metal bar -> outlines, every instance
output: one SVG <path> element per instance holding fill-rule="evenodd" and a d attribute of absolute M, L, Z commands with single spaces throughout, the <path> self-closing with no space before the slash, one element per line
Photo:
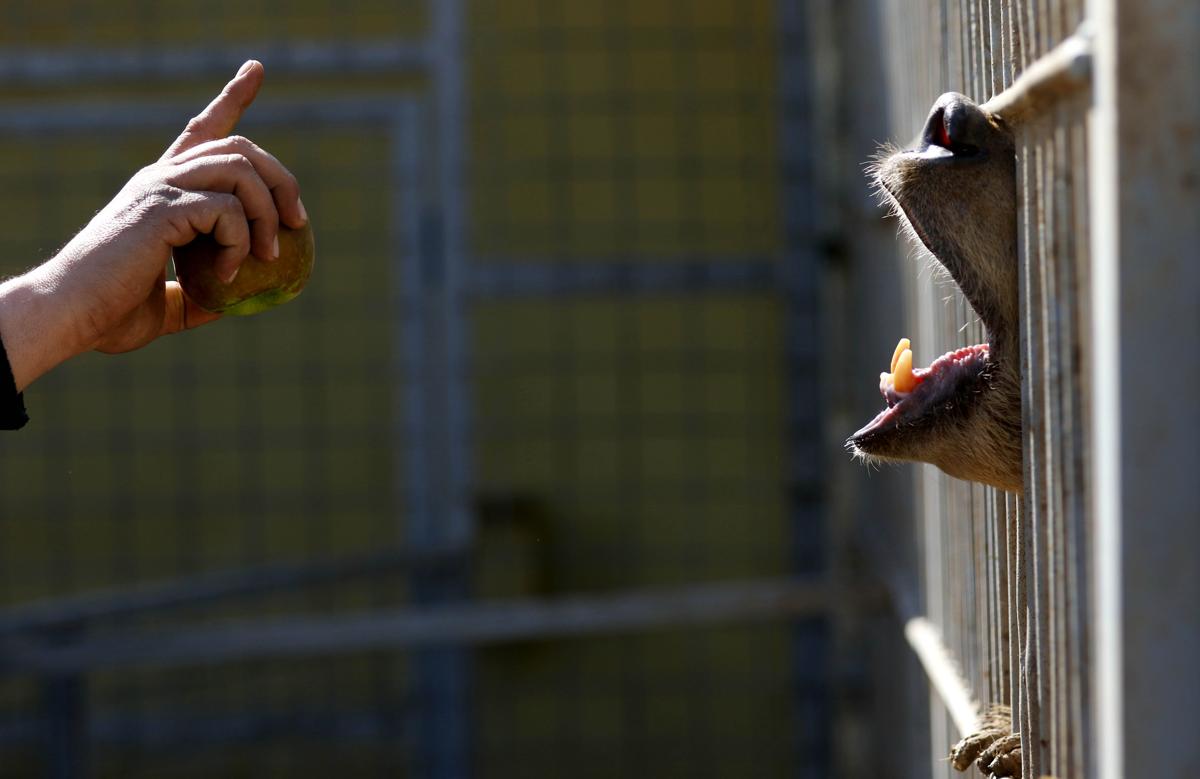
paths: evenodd
<path fill-rule="evenodd" d="M 925 669 L 931 685 L 942 701 L 954 722 L 961 736 L 965 736 L 975 731 L 978 725 L 979 709 L 961 672 L 960 666 L 942 640 L 941 631 L 926 617 L 915 617 L 906 622 L 904 628 L 905 637 Z"/>
<path fill-rule="evenodd" d="M 464 292 L 469 234 L 466 185 L 467 125 L 465 22 L 462 0 L 433 0 L 429 1 L 432 80 L 432 181 L 436 192 L 437 249 L 425 281 L 430 307 L 426 409 L 430 412 L 430 488 L 427 514 L 409 518 L 408 537 L 414 548 L 472 543 L 476 530 L 471 501 L 470 394 L 468 384 L 468 317 Z M 416 748 L 412 752 L 411 773 L 436 779 L 458 779 L 471 775 L 471 659 L 460 646 L 442 646 L 419 652 L 414 659 L 415 693 L 421 702 L 415 725 Z M 413 591 L 417 601 L 432 604 L 454 602 L 470 597 L 470 583 L 467 569 L 437 577 L 414 576 Z"/>
<path fill-rule="evenodd" d="M 1051 526 L 1053 590 L 1052 618 L 1054 693 L 1054 732 L 1052 773 L 1061 776 L 1080 775 L 1070 764 L 1070 746 L 1080 731 L 1071 720 L 1068 704 L 1075 677 L 1070 657 L 1071 643 L 1067 628 L 1075 602 L 1068 591 L 1071 556 L 1067 545 L 1068 501 L 1074 490 L 1070 465 L 1072 452 L 1082 445 L 1083 439 L 1071 414 L 1072 399 L 1082 390 L 1073 380 L 1071 356 L 1081 340 L 1074 327 L 1074 316 L 1078 306 L 1073 281 L 1076 237 L 1070 195 L 1074 187 L 1069 144 L 1069 133 L 1073 116 L 1069 106 L 1058 106 L 1054 120 L 1052 212 L 1055 237 L 1054 278 L 1057 299 L 1061 302 L 1055 320 L 1053 411 L 1059 433 L 1052 442 L 1056 476 L 1053 522 Z"/>
<path fill-rule="evenodd" d="M 1005 551 L 1006 601 L 1005 642 L 1002 648 L 1007 658 L 1008 681 L 1007 700 L 1013 708 L 1013 730 L 1019 732 L 1021 711 L 1020 618 L 1023 611 L 1023 604 L 1018 598 L 1019 563 L 1018 548 L 1019 499 L 1010 493 L 1004 493 L 1005 515 Z"/>
<path fill-rule="evenodd" d="M 472 476 L 469 435 L 471 403 L 466 378 L 468 374 L 468 321 L 463 294 L 471 265 L 468 255 L 469 223 L 466 185 L 467 113 L 463 7 L 461 0 L 439 0 L 431 3 L 433 18 L 432 44 L 436 52 L 434 80 L 434 118 L 437 132 L 436 177 L 441 223 L 440 313 L 444 330 L 444 347 L 448 382 L 444 389 L 447 394 L 445 429 L 447 449 L 447 504 L 436 533 L 450 538 L 469 539 L 474 535 L 474 519 L 468 500 Z"/>
<path fill-rule="evenodd" d="M 130 128 L 178 128 L 200 108 L 195 102 L 172 101 L 150 102 L 123 102 L 55 104 L 36 103 L 12 106 L 0 114 L 0 133 L 37 135 L 88 132 L 129 132 Z M 418 102 L 413 96 L 394 95 L 385 100 L 374 97 L 347 97 L 320 101 L 304 100 L 266 99 L 256 102 L 243 120 L 243 124 L 356 125 L 374 123 L 386 126 L 401 119 L 406 106 Z"/>
<path fill-rule="evenodd" d="M 468 267 L 465 283 L 467 293 L 473 297 L 491 298 L 607 294 L 667 294 L 700 291 L 766 291 L 778 289 L 782 270 L 778 261 L 763 257 L 731 258 L 624 258 L 577 263 L 556 262 L 552 260 L 518 260 L 496 261 L 482 258 Z"/>
<path fill-rule="evenodd" d="M 1074 463 L 1087 452 L 1087 441 L 1072 423 L 1077 404 L 1086 404 L 1088 387 L 1071 380 L 1081 343 L 1072 321 L 1080 309 L 1067 263 L 1077 262 L 1080 229 L 1086 230 L 1086 212 L 1075 214 L 1080 177 L 1064 132 L 1081 117 L 1090 85 L 1090 40 L 1087 28 L 1052 49 L 1081 17 L 1078 3 L 1047 4 L 1033 0 L 931 0 L 889 18 L 889 32 L 900 55 L 892 70 L 900 75 L 888 90 L 906 112 L 925 108 L 924 88 L 996 95 L 984 106 L 1017 129 L 1023 359 L 1027 491 L 1021 500 L 958 484 L 926 469 L 921 478 L 928 628 L 939 631 L 941 659 L 927 669 L 932 676 L 952 667 L 962 685 L 952 685 L 947 708 L 934 706 L 935 752 L 953 728 L 965 729 L 966 714 L 952 712 L 970 692 L 1013 704 L 1015 726 L 1024 736 L 1025 775 L 1075 775 L 1080 762 L 1072 757 L 1080 741 L 1091 737 L 1074 712 L 1081 667 L 1074 640 L 1077 623 L 1085 630 L 1087 593 L 1075 590 L 1078 544 L 1090 534 L 1075 532 Z M 917 323 L 923 341 L 982 336 L 960 298 L 954 307 L 938 306 L 925 286 L 913 284 L 908 298 L 923 312 Z M 1058 134 L 1047 141 L 1028 132 L 1038 122 Z M 942 78 L 927 78 L 932 60 L 939 62 Z"/>
<path fill-rule="evenodd" d="M 399 394 L 392 435 L 395 449 L 404 454 L 395 481 L 396 505 L 404 508 L 406 522 L 417 527 L 429 524 L 429 439 L 426 378 L 426 294 L 424 272 L 428 236 L 428 204 L 421 194 L 424 127 L 421 114 L 414 105 L 393 123 L 389 164 L 393 196 L 390 208 L 391 275 L 394 295 L 401 308 L 401 315 L 395 318 L 393 337 L 393 386 Z"/>
<path fill-rule="evenodd" d="M 272 75 L 305 76 L 426 73 L 432 60 L 425 42 L 399 39 L 370 41 L 262 41 L 186 48 L 174 47 L 144 47 L 103 49 L 59 48 L 0 48 L 0 81 L 8 87 L 20 86 L 55 87 L 65 84 L 75 85 L 127 79 L 142 82 L 153 80 L 168 82 L 229 74 L 246 59 L 255 58 L 266 63 Z"/>
<path fill-rule="evenodd" d="M 402 550 L 391 550 L 332 560 L 263 564 L 252 568 L 213 572 L 125 590 L 99 591 L 72 597 L 36 602 L 0 611 L 0 637 L 42 632 L 92 622 L 133 617 L 138 615 L 198 607 L 230 599 L 416 569 L 439 570 L 459 563 L 466 557 L 466 549 L 446 549 L 417 554 Z"/>
<path fill-rule="evenodd" d="M 999 116 L 1011 126 L 1016 127 L 1037 119 L 1047 117 L 1055 104 L 1089 90 L 1091 83 L 1091 64 L 1092 38 L 1089 27 L 1085 26 L 1042 57 L 1030 64 L 1013 84 L 983 104 L 984 110 Z"/>
<path fill-rule="evenodd" d="M 1030 303 L 1036 298 L 1035 323 L 1031 341 L 1035 360 L 1029 376 L 1034 435 L 1031 442 L 1037 467 L 1031 497 L 1034 510 L 1030 513 L 1033 532 L 1031 606 L 1035 618 L 1033 667 L 1037 672 L 1037 686 L 1033 692 L 1039 702 L 1039 738 L 1023 761 L 1032 763 L 1031 772 L 1051 771 L 1049 757 L 1053 735 L 1054 698 L 1051 693 L 1052 667 L 1050 660 L 1052 637 L 1049 630 L 1053 579 L 1050 555 L 1050 525 L 1054 520 L 1053 501 L 1057 491 L 1053 442 L 1058 433 L 1053 408 L 1053 352 L 1056 341 L 1055 324 L 1057 309 L 1052 268 L 1054 234 L 1050 208 L 1052 178 L 1050 172 L 1054 150 L 1040 133 L 1033 138 L 1035 175 L 1031 221 L 1026 229 L 1033 234 L 1036 254 L 1032 271 L 1036 292 Z M 1045 9 L 1040 9 L 1040 17 L 1045 24 Z"/>
<path fill-rule="evenodd" d="M 1074 318 L 1075 337 L 1072 378 L 1077 393 L 1072 399 L 1073 425 L 1082 443 L 1071 455 L 1072 492 L 1068 506 L 1068 546 L 1071 556 L 1069 587 L 1072 594 L 1071 634 L 1074 689 L 1071 697 L 1072 717 L 1073 758 L 1079 776 L 1095 777 L 1095 724 L 1090 717 L 1092 650 L 1089 641 L 1094 611 L 1094 594 L 1088 576 L 1091 566 L 1090 552 L 1094 537 L 1094 511 L 1090 504 L 1088 464 L 1093 449 L 1086 415 L 1090 399 L 1088 369 L 1097 352 L 1087 336 L 1090 308 L 1087 291 L 1091 265 L 1087 117 L 1082 116 L 1073 121 L 1072 168 L 1076 173 L 1073 196 L 1075 256 L 1069 260 L 1075 268 L 1072 296 L 1077 303 Z"/>
<path fill-rule="evenodd" d="M 815 69 L 819 56 L 812 51 L 812 11 L 801 4 L 778 0 L 774 5 L 778 41 L 775 68 L 778 80 L 777 112 L 780 221 L 783 226 L 783 252 L 780 258 L 759 260 L 754 267 L 709 267 L 741 276 L 722 280 L 724 293 L 772 284 L 782 302 L 786 345 L 787 417 L 782 434 L 786 453 L 788 529 L 792 551 L 790 569 L 795 575 L 820 576 L 831 582 L 844 582 L 845 538 L 832 525 L 823 504 L 830 473 L 827 464 L 812 451 L 813 431 L 821 429 L 827 405 L 808 354 L 813 342 L 822 342 L 821 307 L 817 305 L 821 263 L 815 241 L 819 214 L 811 205 L 821 202 L 816 173 L 817 135 Z M 843 602 L 829 611 L 828 620 L 795 621 L 790 627 L 792 705 L 797 712 L 827 710 L 837 688 L 836 678 L 847 673 L 833 648 L 836 635 L 846 626 L 851 605 Z M 826 776 L 839 773 L 832 755 L 837 711 L 809 721 L 793 750 L 797 766 L 806 765 L 806 776 Z M 713 276 L 684 278 L 714 284 Z"/>
<path fill-rule="evenodd" d="M 378 745 L 385 743 L 392 749 L 407 749 L 412 747 L 403 734 L 396 735 L 396 724 L 412 712 L 407 701 L 361 708 L 292 705 L 285 708 L 271 708 L 261 705 L 221 712 L 190 711 L 184 706 L 152 707 L 153 714 L 135 705 L 117 709 L 102 708 L 92 716 L 87 733 L 93 748 L 135 749 L 140 755 L 159 750 L 167 752 L 183 749 L 230 749 L 233 744 L 259 744 L 279 737 L 293 742 L 313 738 L 334 741 L 344 746 L 364 743 Z M 42 737 L 38 722 L 26 717 L 0 721 L 0 749 L 31 745 Z"/>
<path fill-rule="evenodd" d="M 394 385 L 399 394 L 393 432 L 396 451 L 403 453 L 397 466 L 396 505 L 403 515 L 396 517 L 396 534 L 421 555 L 436 547 L 436 541 L 425 536 L 426 530 L 437 520 L 431 502 L 432 468 L 438 467 L 432 456 L 433 445 L 429 405 L 436 388 L 430 386 L 428 331 L 429 317 L 426 266 L 436 249 L 436 225 L 430 224 L 430 202 L 421 194 L 421 185 L 428 173 L 424 167 L 428 149 L 422 141 L 429 137 L 424 115 L 414 108 L 392 126 L 392 143 L 389 162 L 393 193 L 391 207 L 392 279 L 403 313 L 393 322 Z M 418 582 L 437 572 L 414 570 L 413 582 Z M 444 572 L 460 570 L 467 562 L 461 558 L 456 565 L 445 568 Z"/>
<path fill-rule="evenodd" d="M 1099 779 L 1129 776 L 1174 777 L 1193 775 L 1200 764 L 1200 671 L 1200 621 L 1195 617 L 1200 594 L 1198 491 L 1200 408 L 1194 397 L 1200 374 L 1194 337 L 1200 332 L 1200 264 L 1196 260 L 1200 239 L 1200 92 L 1195 85 L 1200 66 L 1200 5 L 1193 0 L 1094 0 L 1088 7 L 1097 26 L 1095 106 L 1091 120 L 1092 271 L 1090 341 L 1097 346 L 1089 383 L 1094 394 L 1089 423 L 1093 449 L 1091 485 L 1096 521 L 1094 564 L 1096 668 L 1093 708 Z"/>
<path fill-rule="evenodd" d="M 77 673 L 128 667 L 159 668 L 216 664 L 257 658 L 311 656 L 385 649 L 494 644 L 670 629 L 709 624 L 751 622 L 826 614 L 832 594 L 824 584 L 785 579 L 716 583 L 676 589 L 566 598 L 555 601 L 523 600 L 357 613 L 337 616 L 235 621 L 199 627 L 124 631 L 118 636 L 90 638 L 70 646 L 43 646 L 28 642 L 8 644 L 2 658 L 10 672 Z"/>
<path fill-rule="evenodd" d="M 87 754 L 89 738 L 88 729 L 87 681 L 82 674 L 56 675 L 47 677 L 42 685 L 45 729 L 45 763 L 46 775 L 51 779 L 80 779 L 89 775 Z"/>

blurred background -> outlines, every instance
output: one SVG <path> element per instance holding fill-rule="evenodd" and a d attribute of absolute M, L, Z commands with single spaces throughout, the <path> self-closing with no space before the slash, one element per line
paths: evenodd
<path fill-rule="evenodd" d="M 928 767 L 923 683 L 872 578 L 861 573 L 851 539 L 855 516 L 901 527 L 909 515 L 904 471 L 869 472 L 849 462 L 839 442 L 877 410 L 873 379 L 898 337 L 902 313 L 894 226 L 880 219 L 858 166 L 889 133 L 873 3 L 822 4 L 788 0 L 515 0 L 176 2 L 55 0 L 0 10 L 0 273 L 13 275 L 51 255 L 142 166 L 153 160 L 249 56 L 265 62 L 266 87 L 239 130 L 272 151 L 298 176 L 317 237 L 317 270 L 301 298 L 264 316 L 218 323 L 119 358 L 88 354 L 38 381 L 26 394 L 31 426 L 0 441 L 0 776 L 316 776 L 876 776 L 882 749 L 901 775 Z M 903 537 L 875 539 L 899 562 L 913 554 Z"/>

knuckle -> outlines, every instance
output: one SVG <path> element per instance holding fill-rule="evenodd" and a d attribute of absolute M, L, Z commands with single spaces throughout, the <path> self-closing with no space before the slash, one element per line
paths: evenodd
<path fill-rule="evenodd" d="M 161 182 L 166 176 L 166 170 L 164 166 L 159 163 L 153 163 L 143 167 L 135 173 L 131 179 L 146 187 L 154 186 L 154 182 Z"/>
<path fill-rule="evenodd" d="M 179 202 L 183 193 L 179 188 L 175 187 L 164 181 L 156 181 L 146 189 L 142 201 L 143 209 L 149 212 L 155 212 L 172 207 Z"/>
<path fill-rule="evenodd" d="M 225 156 L 225 161 L 229 164 L 234 166 L 244 172 L 253 169 L 253 165 L 245 155 L 234 152 Z"/>
<path fill-rule="evenodd" d="M 189 119 L 185 126 L 184 132 L 188 134 L 194 134 L 201 130 L 205 124 L 206 118 L 204 114 L 200 114 Z"/>
<path fill-rule="evenodd" d="M 227 141 L 233 148 L 245 152 L 252 152 L 257 148 L 253 142 L 244 136 L 240 135 L 233 135 L 228 137 Z"/>
<path fill-rule="evenodd" d="M 244 221 L 245 219 L 245 209 L 243 203 L 237 196 L 230 194 L 222 194 L 221 197 L 223 202 L 224 208 L 232 214 L 239 217 Z"/>

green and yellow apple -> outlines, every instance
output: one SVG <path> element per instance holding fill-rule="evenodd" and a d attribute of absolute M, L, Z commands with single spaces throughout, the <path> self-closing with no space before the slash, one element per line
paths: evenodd
<path fill-rule="evenodd" d="M 220 248 L 211 235 L 202 235 L 190 243 L 172 251 L 176 276 L 189 300 L 210 312 L 235 315 L 251 315 L 267 310 L 290 300 L 300 293 L 309 278 L 315 260 L 315 245 L 310 222 L 295 230 L 279 225 L 279 257 L 268 263 L 250 255 L 244 260 L 234 281 L 227 285 L 216 276 L 214 262 Z"/>

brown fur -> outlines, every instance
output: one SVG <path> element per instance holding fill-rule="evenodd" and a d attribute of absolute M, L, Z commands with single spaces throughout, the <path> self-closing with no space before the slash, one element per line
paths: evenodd
<path fill-rule="evenodd" d="M 961 382 L 955 396 L 940 403 L 929 413 L 848 441 L 855 454 L 874 459 L 930 462 L 951 475 L 1016 492 L 1022 490 L 1021 405 L 1020 401 L 1018 276 L 1014 145 L 1011 133 L 1000 119 L 988 114 L 962 95 L 947 93 L 935 103 L 922 138 L 929 139 L 943 121 L 955 146 L 969 150 L 951 158 L 930 159 L 915 151 L 884 150 L 873 169 L 875 184 L 917 241 L 927 249 L 955 281 L 989 332 L 990 362 L 977 380 Z"/>
<path fill-rule="evenodd" d="M 977 731 L 964 738 L 952 749 L 949 756 L 951 764 L 958 772 L 967 771 L 973 762 L 986 777 L 1019 777 L 1021 773 L 1021 747 L 1019 734 L 1012 733 L 1011 708 L 1003 705 L 993 705 L 982 714 Z"/>

